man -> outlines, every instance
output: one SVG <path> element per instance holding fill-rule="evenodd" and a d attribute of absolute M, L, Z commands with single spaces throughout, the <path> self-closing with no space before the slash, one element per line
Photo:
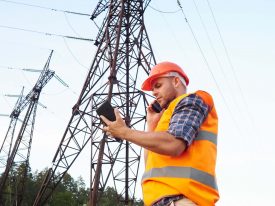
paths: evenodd
<path fill-rule="evenodd" d="M 188 77 L 178 65 L 170 62 L 162 62 L 153 67 L 148 78 L 143 82 L 142 89 L 147 91 L 151 91 L 160 105 L 163 109 L 160 113 L 156 113 L 153 109 L 151 103 L 147 109 L 147 131 L 139 131 L 128 128 L 124 122 L 117 109 L 115 109 L 116 121 L 112 122 L 102 116 L 101 117 L 106 124 L 104 128 L 108 135 L 118 137 L 139 145 L 145 149 L 145 172 L 142 179 L 142 183 L 144 202 L 146 206 L 188 206 L 194 205 L 207 206 L 213 206 L 219 198 L 215 175 L 216 151 L 218 120 L 213 101 L 211 96 L 207 93 L 202 91 L 198 91 L 190 94 L 186 94 L 186 88 L 189 82 Z"/>

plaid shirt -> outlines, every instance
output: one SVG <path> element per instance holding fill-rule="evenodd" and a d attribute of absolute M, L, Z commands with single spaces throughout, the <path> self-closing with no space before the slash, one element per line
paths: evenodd
<path fill-rule="evenodd" d="M 188 147 L 192 142 L 193 140 L 196 136 L 200 127 L 200 126 L 206 117 L 208 113 L 209 109 L 207 104 L 205 104 L 201 97 L 195 94 L 190 94 L 190 95 L 182 99 L 176 106 L 173 114 L 170 121 L 169 126 L 168 133 L 169 133 L 177 138 L 185 140 L 186 141 Z"/>
<path fill-rule="evenodd" d="M 152 205 L 155 206 L 169 206 L 171 203 L 181 199 L 185 196 L 182 195 L 174 195 L 176 196 L 171 196 L 165 197 L 161 199 Z"/>

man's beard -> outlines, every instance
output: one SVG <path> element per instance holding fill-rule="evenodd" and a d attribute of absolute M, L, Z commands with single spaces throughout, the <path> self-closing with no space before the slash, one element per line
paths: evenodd
<path fill-rule="evenodd" d="M 162 108 L 167 109 L 170 104 L 176 97 L 176 95 L 172 96 L 174 97 L 168 99 L 166 103 L 162 106 Z"/>

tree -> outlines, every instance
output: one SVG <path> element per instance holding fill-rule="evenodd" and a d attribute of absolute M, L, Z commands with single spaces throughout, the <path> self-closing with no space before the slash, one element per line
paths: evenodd
<path fill-rule="evenodd" d="M 83 202 L 87 202 L 88 198 L 89 190 L 89 188 L 86 188 L 85 183 L 82 177 L 80 175 L 77 179 L 76 183 L 77 187 L 77 191 L 75 195 L 76 197 L 76 201 L 77 205 L 81 205 Z"/>
<path fill-rule="evenodd" d="M 124 206 L 124 198 L 118 195 L 118 194 L 115 190 L 115 189 L 111 187 L 107 187 L 105 191 L 103 193 L 99 201 L 99 205 L 102 206 L 115 206 L 113 205 L 120 206 Z M 130 204 L 130 205 L 135 206 L 143 206 L 143 201 L 141 200 L 135 200 L 134 198 Z"/>
<path fill-rule="evenodd" d="M 83 177 L 79 176 L 76 181 L 71 175 L 67 173 L 57 187 L 55 191 L 48 204 L 50 206 L 82 206 L 87 204 L 88 200 L 88 196 L 90 189 L 86 187 Z M 21 206 L 27 206 L 32 205 L 36 197 L 36 194 L 39 190 L 49 168 L 46 168 L 41 171 L 36 170 L 33 174 L 30 168 L 27 171 L 27 177 L 26 179 L 24 196 Z M 3 198 L 3 205 L 11 205 L 15 201 L 16 193 L 16 187 L 13 186 L 18 184 L 18 181 L 22 176 L 26 169 L 19 165 L 18 167 L 13 167 L 9 176 L 9 180 L 5 186 Z M 118 195 L 115 189 L 111 187 L 107 187 L 105 191 L 102 192 L 101 197 L 99 201 L 99 206 L 124 206 L 124 198 Z M 132 206 L 143 206 L 142 200 L 138 200 L 134 199 L 130 204 Z"/>

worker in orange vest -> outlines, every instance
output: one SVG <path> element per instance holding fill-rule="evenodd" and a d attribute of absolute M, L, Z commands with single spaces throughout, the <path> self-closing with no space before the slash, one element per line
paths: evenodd
<path fill-rule="evenodd" d="M 147 131 L 138 131 L 127 127 L 118 110 L 115 108 L 116 121 L 111 121 L 102 115 L 101 117 L 106 124 L 104 128 L 108 135 L 126 140 L 136 144 L 144 148 L 145 164 L 145 171 L 142 178 L 143 197 L 145 206 L 190 206 L 194 205 L 205 206 L 213 206 L 218 201 L 219 197 L 215 172 L 217 145 L 218 119 L 213 100 L 210 94 L 200 90 L 193 93 L 187 94 L 186 90 L 189 80 L 184 71 L 176 64 L 169 62 L 162 62 L 152 68 L 149 76 L 143 83 L 142 90 L 151 91 L 155 97 L 161 108 L 161 111 L 155 111 L 154 102 L 149 105 L 147 109 Z"/>

